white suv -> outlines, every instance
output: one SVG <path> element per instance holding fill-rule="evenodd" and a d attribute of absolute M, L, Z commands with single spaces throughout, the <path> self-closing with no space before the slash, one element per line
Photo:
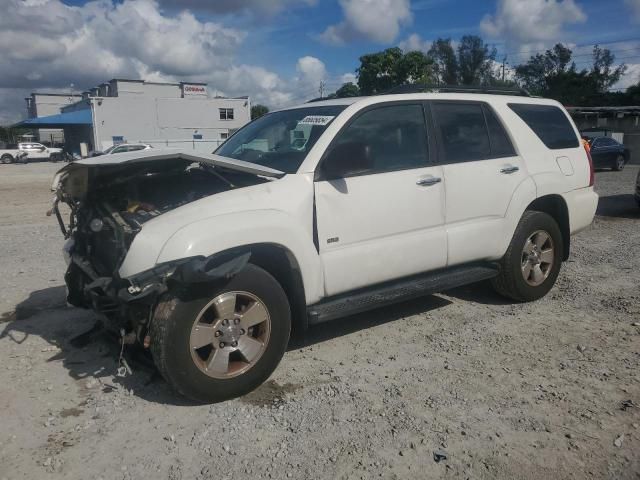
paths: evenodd
<path fill-rule="evenodd" d="M 213 155 L 152 150 L 78 161 L 63 168 L 54 181 L 58 199 L 53 209 L 68 239 L 65 249 L 69 267 L 66 276 L 70 303 L 102 312 L 126 332 L 122 342 L 137 342 L 150 349 L 157 366 L 168 382 L 184 395 L 200 401 L 218 401 L 246 393 L 268 378 L 283 356 L 292 330 L 304 331 L 307 326 L 398 301 L 490 278 L 498 292 L 515 301 L 535 301 L 552 288 L 570 248 L 570 235 L 591 225 L 598 199 L 593 188 L 593 168 L 575 126 L 563 107 L 555 101 L 519 96 L 442 93 L 422 93 L 342 99 L 307 104 L 265 115 L 236 132 Z M 56 207 L 59 200 L 71 204 L 73 215 L 68 227 Z"/>
<path fill-rule="evenodd" d="M 22 160 L 23 162 L 34 161 L 58 161 L 62 160 L 63 150 L 60 148 L 48 147 L 40 143 L 32 142 L 27 142 L 23 143 L 19 143 L 18 147 L 20 151 L 25 153 L 26 155 Z"/>

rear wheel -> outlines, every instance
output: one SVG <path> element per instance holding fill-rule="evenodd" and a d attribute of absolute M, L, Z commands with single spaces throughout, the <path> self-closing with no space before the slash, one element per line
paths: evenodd
<path fill-rule="evenodd" d="M 500 264 L 500 273 L 492 282 L 497 292 L 509 298 L 519 301 L 531 301 L 536 300 L 546 295 L 553 286 L 558 276 L 563 256 L 563 248 L 562 235 L 556 221 L 548 214 L 536 211 L 526 211 L 520 221 L 507 251 Z"/>
<path fill-rule="evenodd" d="M 624 169 L 625 165 L 625 159 L 623 155 L 618 155 L 614 163 L 613 168 L 616 171 L 621 171 Z"/>
<path fill-rule="evenodd" d="M 207 403 L 222 401 L 248 393 L 264 382 L 276 368 L 287 347 L 291 326 L 290 308 L 286 295 L 279 283 L 267 271 L 250 264 L 224 286 L 213 290 L 203 298 L 183 301 L 174 296 L 166 296 L 157 307 L 151 326 L 151 351 L 156 365 L 169 384 L 182 394 L 194 400 Z"/>
<path fill-rule="evenodd" d="M 10 154 L 5 154 L 0 157 L 0 163 L 5 164 L 9 164 L 13 163 L 14 159 L 13 158 Z"/>

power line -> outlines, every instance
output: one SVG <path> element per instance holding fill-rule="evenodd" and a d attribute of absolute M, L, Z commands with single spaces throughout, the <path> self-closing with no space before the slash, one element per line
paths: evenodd
<path fill-rule="evenodd" d="M 623 43 L 627 42 L 640 41 L 640 37 L 606 42 L 585 43 L 573 45 L 572 48 L 588 47 L 592 47 L 598 45 L 600 46 L 605 45 L 609 45 L 617 43 Z M 551 48 L 545 48 L 543 49 L 535 50 L 519 51 L 503 52 L 502 55 L 529 55 L 539 53 L 544 53 L 548 50 L 551 50 Z M 558 43 L 563 43 L 561 42 L 555 42 Z"/>

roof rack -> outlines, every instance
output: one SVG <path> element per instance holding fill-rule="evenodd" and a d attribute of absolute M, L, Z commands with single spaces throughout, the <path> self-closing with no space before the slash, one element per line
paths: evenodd
<path fill-rule="evenodd" d="M 383 93 L 383 95 L 392 94 L 425 93 L 425 92 L 442 93 L 480 93 L 489 94 L 512 95 L 532 97 L 526 89 L 518 87 L 485 86 L 439 85 L 417 84 L 404 84 L 393 88 Z"/>

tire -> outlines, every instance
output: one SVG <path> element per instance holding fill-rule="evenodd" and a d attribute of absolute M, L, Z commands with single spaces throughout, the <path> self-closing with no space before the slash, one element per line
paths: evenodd
<path fill-rule="evenodd" d="M 0 163 L 5 164 L 10 164 L 14 162 L 14 158 L 9 154 L 5 154 L 0 157 Z"/>
<path fill-rule="evenodd" d="M 616 171 L 621 171 L 624 169 L 625 165 L 625 159 L 623 155 L 618 155 L 616 159 L 612 168 Z"/>
<path fill-rule="evenodd" d="M 498 293 L 508 298 L 521 302 L 527 302 L 539 299 L 546 295 L 554 285 L 558 275 L 563 257 L 563 240 L 561 231 L 556 221 L 548 214 L 537 211 L 525 211 L 517 227 L 511 242 L 499 265 L 499 275 L 492 280 L 493 287 Z M 544 239 L 544 233 L 549 237 L 551 243 L 545 242 L 542 248 L 537 248 L 535 252 L 528 254 L 524 251 L 537 242 L 527 243 L 531 239 Z M 542 258 L 552 261 L 548 264 L 540 263 L 538 266 L 544 277 L 536 277 L 535 267 L 530 269 L 531 265 Z M 548 254 L 550 245 L 552 251 Z M 525 280 L 525 274 L 530 278 Z M 540 249 L 543 253 L 538 255 Z"/>
<path fill-rule="evenodd" d="M 288 299 L 280 284 L 266 271 L 249 263 L 245 268 L 222 287 L 212 288 L 211 292 L 196 299 L 182 300 L 169 293 L 162 298 L 155 311 L 150 330 L 152 355 L 157 368 L 169 384 L 182 395 L 198 402 L 209 403 L 219 402 L 243 395 L 253 390 L 267 380 L 279 363 L 287 347 L 291 329 L 291 315 Z M 244 336 L 230 337 L 225 329 L 224 336 L 218 337 L 221 329 L 241 328 L 244 323 L 227 327 L 222 326 L 224 314 L 220 315 L 216 304 L 211 304 L 214 299 L 223 299 L 236 293 L 238 297 L 237 305 L 250 297 L 257 302 L 247 304 L 247 308 L 260 304 L 266 309 L 270 332 L 265 334 L 266 324 L 257 325 L 266 341 L 261 342 L 263 350 L 253 363 L 244 361 L 242 350 L 243 342 L 256 333 L 255 327 L 240 330 Z M 232 350 L 229 356 L 229 376 L 215 379 L 212 375 L 224 376 L 224 373 L 208 372 L 206 366 L 216 354 Z M 214 341 L 198 349 L 194 348 L 194 332 L 198 332 L 198 325 L 211 328 L 211 334 L 215 333 Z M 219 349 L 212 344 L 224 345 L 218 339 L 236 338 L 235 346 L 231 341 L 223 348 Z M 206 317 L 211 324 L 202 323 Z M 232 365 L 237 368 L 232 372 Z"/>

